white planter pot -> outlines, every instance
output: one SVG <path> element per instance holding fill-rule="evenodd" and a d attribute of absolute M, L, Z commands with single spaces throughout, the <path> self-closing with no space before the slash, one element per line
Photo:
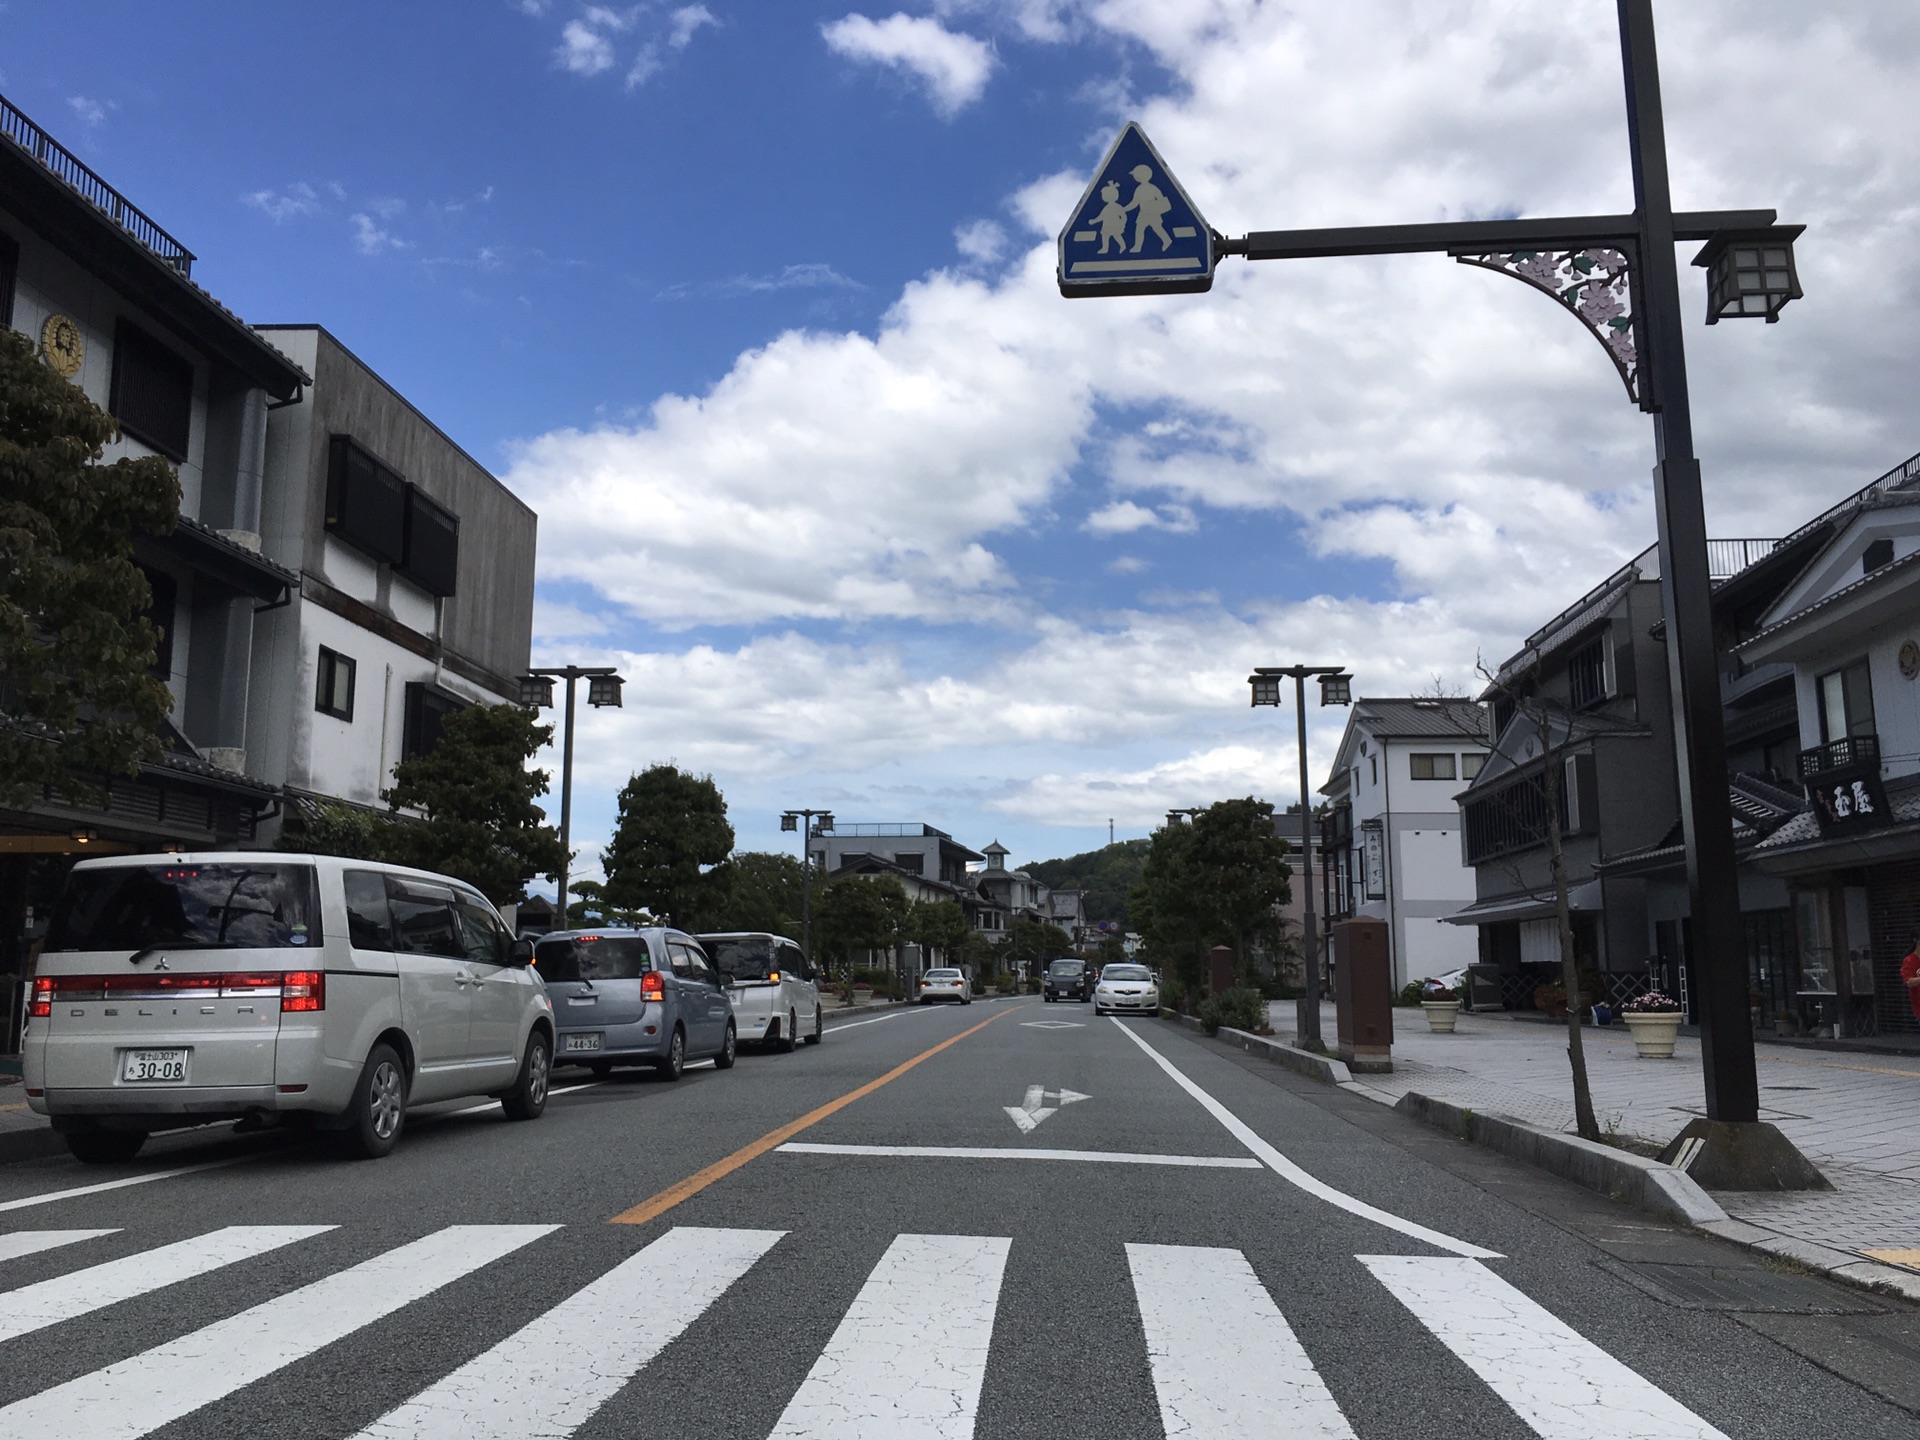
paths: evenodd
<path fill-rule="evenodd" d="M 1451 1033 L 1455 1031 L 1460 1002 L 1456 1001 L 1423 1001 L 1420 1006 L 1426 1014 L 1432 1033 Z"/>
<path fill-rule="evenodd" d="M 1682 1019 L 1681 1011 L 1668 1012 L 1626 1013 L 1621 1016 L 1631 1031 L 1640 1058 L 1673 1058 L 1678 1027 Z"/>
<path fill-rule="evenodd" d="M 871 1003 L 873 997 L 871 991 L 854 990 L 853 995 L 853 1003 L 857 1006 L 863 1006 Z"/>

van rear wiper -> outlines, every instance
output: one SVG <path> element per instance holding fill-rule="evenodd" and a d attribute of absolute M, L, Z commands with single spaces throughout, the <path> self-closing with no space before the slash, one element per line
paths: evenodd
<path fill-rule="evenodd" d="M 244 948 L 237 943 L 229 941 L 200 941 L 178 940 L 152 943 L 142 947 L 129 956 L 129 964 L 135 964 L 159 951 L 167 951 Z"/>

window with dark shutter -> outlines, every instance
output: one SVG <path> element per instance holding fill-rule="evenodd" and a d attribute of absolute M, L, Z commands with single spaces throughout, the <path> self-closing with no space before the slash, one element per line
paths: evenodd
<path fill-rule="evenodd" d="M 377 561 L 398 565 L 405 556 L 408 487 L 403 478 L 345 435 L 333 435 L 330 443 L 325 526 L 327 531 Z"/>
<path fill-rule="evenodd" d="M 0 328 L 12 327 L 13 313 L 18 267 L 18 245 L 10 237 L 0 234 Z"/>
<path fill-rule="evenodd" d="M 194 367 L 164 344 L 123 319 L 116 327 L 109 407 L 125 432 L 176 463 L 187 459 L 191 428 Z"/>
<path fill-rule="evenodd" d="M 455 595 L 458 563 L 459 520 L 452 512 L 429 498 L 416 485 L 407 488 L 405 556 L 399 567 L 402 572 L 434 596 L 445 597 Z"/>
<path fill-rule="evenodd" d="M 463 702 L 425 682 L 408 682 L 405 687 L 402 747 L 402 760 L 410 760 L 428 754 L 438 744 L 445 718 L 465 707 Z"/>

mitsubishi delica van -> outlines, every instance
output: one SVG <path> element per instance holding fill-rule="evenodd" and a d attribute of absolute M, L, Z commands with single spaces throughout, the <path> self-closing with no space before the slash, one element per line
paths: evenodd
<path fill-rule="evenodd" d="M 79 862 L 68 877 L 32 978 L 23 1048 L 24 1089 L 32 1110 L 49 1116 L 77 1158 L 96 1164 L 132 1158 L 153 1130 L 237 1118 L 333 1130 L 360 1156 L 384 1156 L 399 1138 L 409 1105 L 470 1095 L 496 1095 L 510 1119 L 535 1119 L 545 1108 L 553 1050 L 553 1011 L 526 942 L 516 941 L 490 902 L 458 880 L 394 865 L 275 852 L 115 856 Z"/>

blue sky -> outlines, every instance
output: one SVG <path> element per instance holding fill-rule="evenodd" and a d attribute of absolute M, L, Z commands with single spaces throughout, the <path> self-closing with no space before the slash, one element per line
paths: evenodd
<path fill-rule="evenodd" d="M 1248 0 L 902 0 L 901 7 L 760 0 L 596 6 L 552 0 L 290 7 L 216 3 L 35 5 L 0 6 L 0 88 L 198 253 L 197 278 L 249 321 L 324 323 L 542 513 L 539 660 L 618 664 L 631 679 L 628 709 L 590 717 L 576 792 L 577 837 L 591 849 L 628 771 L 665 758 L 716 775 L 746 847 L 778 846 L 781 806 L 826 803 L 847 819 L 918 820 L 1037 859 L 1148 830 L 1168 806 L 1292 790 L 1292 717 L 1247 711 L 1243 676 L 1252 664 L 1344 661 L 1366 695 L 1454 687 L 1651 538 L 1649 432 L 1588 337 L 1521 287 L 1432 258 L 1226 266 L 1212 295 L 1068 304 L 1052 290 L 1050 241 L 1121 121 L 1137 117 L 1221 230 L 1628 208 L 1612 4 L 1374 0 L 1292 10 Z M 1777 326 L 1694 327 L 1688 340 L 1715 532 L 1772 535 L 1920 448 L 1909 404 L 1919 274 L 1909 240 L 1920 176 L 1912 84 L 1920 25 L 1908 4 L 1710 0 L 1660 9 L 1678 203 L 1771 206 L 1811 226 L 1800 256 L 1808 297 Z M 1314 764 L 1330 757 L 1342 716 L 1314 714 Z"/>

